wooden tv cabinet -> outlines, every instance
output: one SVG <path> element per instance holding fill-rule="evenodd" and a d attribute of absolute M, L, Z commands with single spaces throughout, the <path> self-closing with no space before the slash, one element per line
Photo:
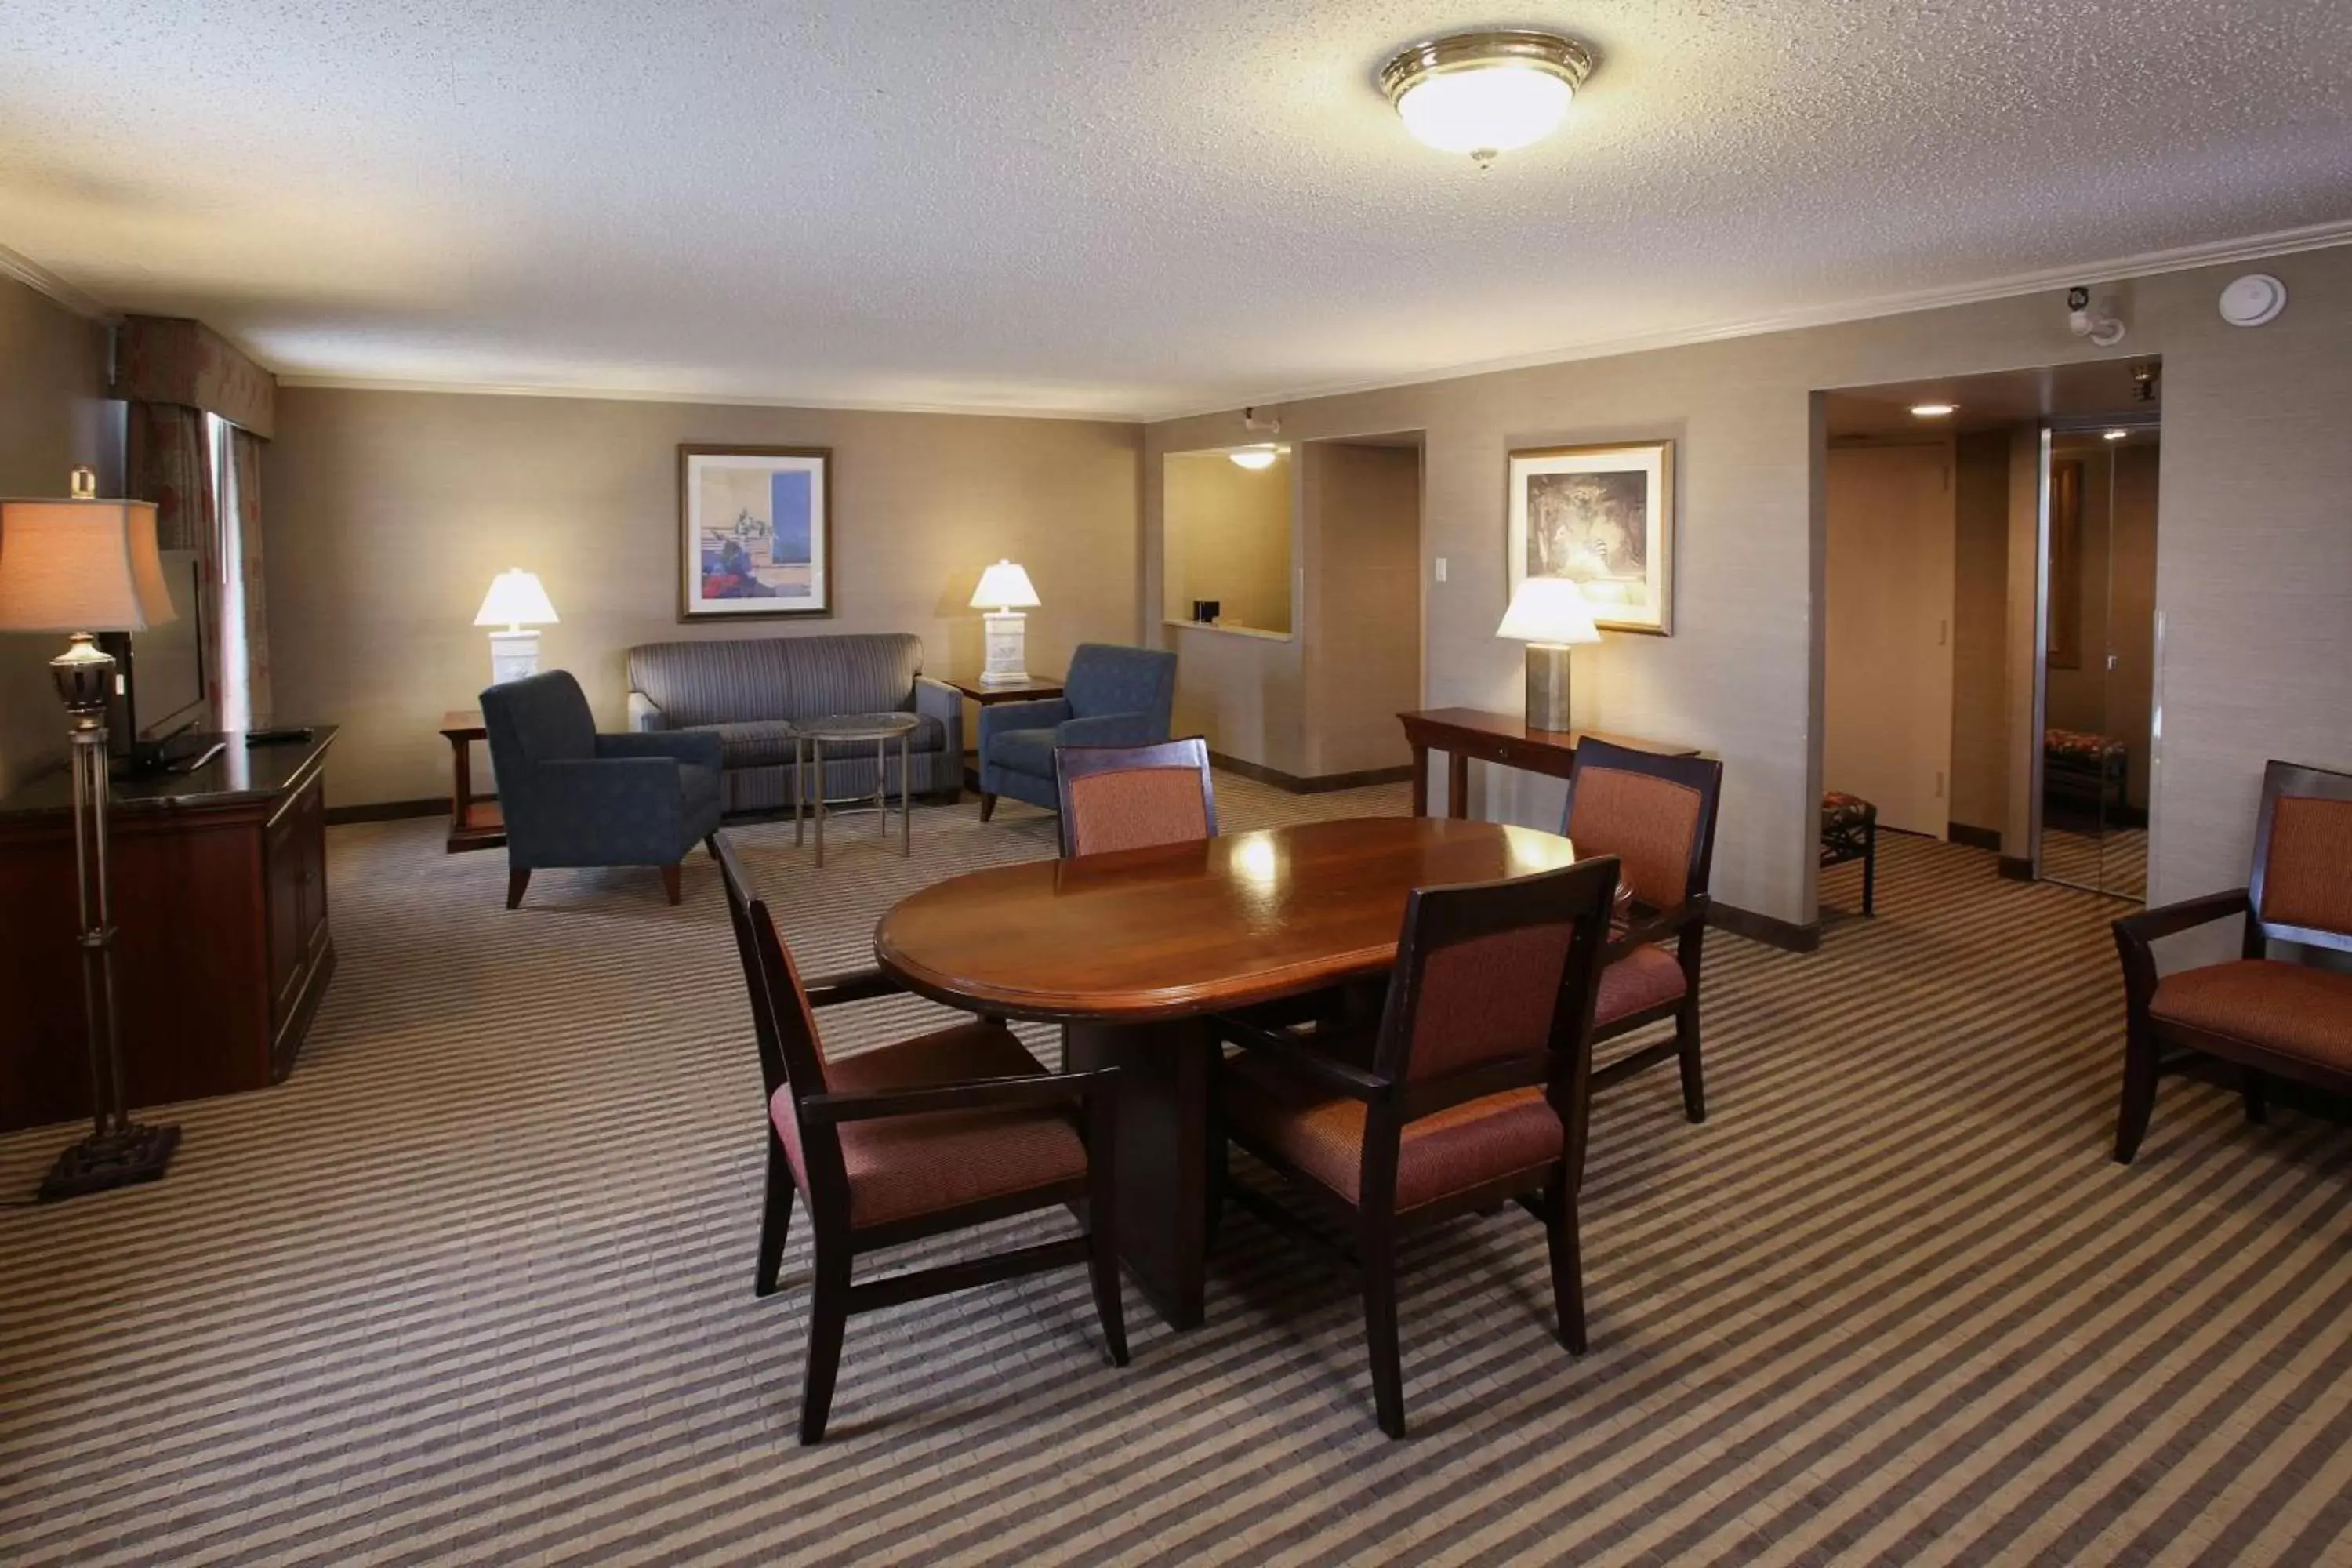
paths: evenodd
<path fill-rule="evenodd" d="M 127 1087 L 132 1108 L 268 1087 L 289 1074 L 336 962 L 328 922 L 323 769 L 334 728 L 318 726 L 311 741 L 248 749 L 236 732 L 215 759 L 189 773 L 114 782 L 110 821 L 117 1002 Z M 0 803 L 0 1131 L 88 1115 L 89 1064 L 75 905 L 69 777 L 63 771 L 37 779 Z"/>

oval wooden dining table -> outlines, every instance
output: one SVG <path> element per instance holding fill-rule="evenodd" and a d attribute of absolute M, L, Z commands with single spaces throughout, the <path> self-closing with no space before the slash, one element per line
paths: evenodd
<path fill-rule="evenodd" d="M 1322 990 L 1392 966 L 1406 899 L 1412 888 L 1502 879 L 1553 869 L 1575 858 L 1570 841 L 1555 834 L 1507 825 L 1433 818 L 1363 818 L 1235 834 L 1192 844 L 1003 867 L 943 880 L 900 901 L 878 923 L 874 947 L 879 965 L 915 992 L 971 1013 L 1063 1024 L 1066 1064 L 1075 1070 L 1118 1065 L 1123 1075 L 1118 1140 L 1119 1247 L 1131 1277 L 1167 1322 L 1186 1329 L 1202 1320 L 1212 1182 L 1212 1098 L 1219 1048 L 1208 1015 Z"/>

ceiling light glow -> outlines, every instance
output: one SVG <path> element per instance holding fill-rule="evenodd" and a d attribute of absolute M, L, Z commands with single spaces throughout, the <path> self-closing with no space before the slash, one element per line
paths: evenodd
<path fill-rule="evenodd" d="M 1507 29 L 1455 35 L 1415 45 L 1395 56 L 1381 72 L 1380 84 L 1412 134 L 1439 151 L 1468 155 L 1484 166 L 1500 153 L 1524 147 L 1556 132 L 1566 119 L 1576 90 L 1591 74 L 1593 57 L 1585 47 L 1560 36 L 1525 30 Z"/>
<path fill-rule="evenodd" d="M 1276 447 L 1269 445 L 1232 450 L 1228 455 L 1233 462 L 1243 468 L 1255 471 L 1267 469 L 1276 460 L 1279 451 Z"/>
<path fill-rule="evenodd" d="M 2108 441 L 2120 441 L 2126 439 L 2130 432 L 2125 429 L 2110 429 L 2103 433 L 2103 438 Z"/>
<path fill-rule="evenodd" d="M 1914 405 L 1908 410 L 1913 416 L 1923 418 L 1937 418 L 1948 416 L 1957 411 L 1957 405 L 1949 403 L 1931 403 Z"/>

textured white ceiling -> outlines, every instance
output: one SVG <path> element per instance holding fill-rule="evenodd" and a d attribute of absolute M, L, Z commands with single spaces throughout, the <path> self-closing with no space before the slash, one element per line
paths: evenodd
<path fill-rule="evenodd" d="M 286 374 L 751 398 L 1160 414 L 1766 318 L 2352 217 L 2352 5 L 2344 0 L 1573 0 L 1539 13 L 1501 16 L 1460 1 L 877 0 L 827 5 L 733 0 L 11 0 L 0 12 L 0 241 L 115 308 L 201 315 Z M 1480 171 L 1411 142 L 1370 83 L 1380 61 L 1416 36 L 1496 20 L 1553 25 L 1596 43 L 1603 58 L 1566 135 Z"/>

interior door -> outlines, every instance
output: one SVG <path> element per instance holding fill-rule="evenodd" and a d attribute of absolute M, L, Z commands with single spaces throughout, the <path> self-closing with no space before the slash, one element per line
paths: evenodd
<path fill-rule="evenodd" d="M 1956 520 L 1951 447 L 1946 444 L 1832 447 L 1828 453 L 1824 630 L 1825 652 L 1824 785 L 1875 802 L 1881 826 L 1944 838 L 1948 835 L 1953 677 L 1951 634 Z"/>

